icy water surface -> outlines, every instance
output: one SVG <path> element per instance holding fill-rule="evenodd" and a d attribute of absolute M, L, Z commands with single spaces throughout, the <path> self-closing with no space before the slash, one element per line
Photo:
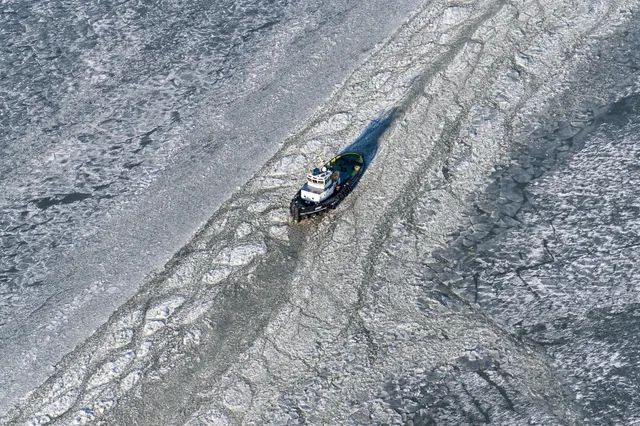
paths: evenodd
<path fill-rule="evenodd" d="M 404 23 L 359 61 L 335 90 L 305 119 L 282 122 L 286 109 L 273 102 L 297 87 L 312 90 L 308 83 L 326 81 L 316 72 L 300 74 L 302 85 L 280 84 L 298 68 L 271 63 L 262 70 L 277 77 L 271 84 L 236 100 L 210 124 L 226 139 L 247 137 L 238 124 L 261 129 L 283 143 L 266 154 L 262 145 L 184 145 L 148 185 L 158 197 L 142 197 L 113 227 L 123 233 L 142 219 L 153 237 L 164 217 L 166 230 L 193 216 L 194 200 L 174 194 L 202 193 L 221 168 L 243 175 L 255 161 L 258 172 L 240 185 L 168 263 L 138 286 L 126 273 L 114 274 L 113 261 L 125 272 L 134 266 L 124 238 L 86 239 L 103 248 L 105 259 L 89 277 L 119 277 L 103 290 L 98 284 L 72 299 L 71 309 L 37 309 L 14 336 L 20 336 L 1 359 L 24 357 L 4 371 L 16 399 L 7 399 L 8 412 L 1 420 L 8 424 L 270 424 L 519 425 L 635 424 L 640 421 L 637 372 L 638 242 L 638 132 L 640 124 L 640 51 L 638 3 L 609 1 L 524 1 L 515 3 L 487 0 L 459 3 L 425 1 L 414 14 L 403 13 Z M 355 191 L 334 212 L 293 226 L 286 208 L 306 171 L 346 148 L 369 153 L 370 165 Z M 65 345 L 49 343 L 58 331 L 72 329 L 79 314 L 104 299 L 114 304 L 87 339 L 87 327 Z M 46 211 L 87 202 L 69 193 L 37 198 Z M 65 355 L 52 371 L 29 375 L 28 369 L 53 350 Z M 376 18 L 354 7 L 324 18 L 353 24 Z M 316 39 L 309 28 L 292 36 L 290 46 L 309 46 L 296 38 L 303 35 L 338 46 L 339 35 Z M 129 297 L 107 296 L 116 283 L 135 283 Z M 179 202 L 180 215 L 158 214 L 152 207 Z M 307 64 L 338 59 L 310 49 Z M 142 239 L 139 244 L 153 260 L 158 246 Z M 211 151 L 227 162 L 206 168 Z M 289 137 L 279 129 L 284 122 L 299 126 Z M 49 322 L 38 311 L 61 314 Z"/>
<path fill-rule="evenodd" d="M 0 369 L 0 400 L 17 398 L 21 391 L 45 378 L 51 365 L 102 322 L 119 305 L 133 295 L 147 273 L 161 267 L 235 189 L 250 177 L 281 143 L 383 38 L 396 28 L 418 1 L 403 1 L 391 7 L 384 2 L 268 1 L 255 0 L 203 2 L 74 2 L 70 1 L 2 2 L 0 18 L 0 94 L 0 244 L 0 331 L 2 362 Z"/>

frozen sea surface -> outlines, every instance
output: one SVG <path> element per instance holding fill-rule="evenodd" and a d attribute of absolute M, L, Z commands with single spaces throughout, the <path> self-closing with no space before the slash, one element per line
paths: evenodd
<path fill-rule="evenodd" d="M 638 246 L 638 128 L 640 124 L 640 19 L 637 2 L 595 1 L 475 1 L 455 4 L 438 0 L 424 3 L 391 37 L 377 46 L 299 129 L 276 148 L 256 173 L 231 196 L 171 260 L 118 305 L 100 328 L 69 351 L 50 373 L 41 372 L 28 380 L 35 385 L 47 374 L 49 378 L 28 395 L 20 382 L 38 357 L 26 356 L 9 369 L 15 397 L 24 396 L 2 419 L 7 424 L 346 424 L 453 425 L 486 423 L 504 425 L 634 424 L 640 421 L 637 368 Z M 356 147 L 366 146 L 371 161 L 359 185 L 337 211 L 298 225 L 291 225 L 286 208 L 305 171 L 355 142 Z M 156 178 L 168 199 L 185 190 L 184 179 L 164 180 L 189 173 L 176 165 Z M 35 333 L 46 345 L 38 354 L 65 352 L 50 341 L 66 321 Z M 236 115 L 222 115 L 220 129 L 243 116 L 263 95 L 248 98 Z M 89 301 L 103 299 L 100 287 L 82 293 Z M 102 243 L 109 256 L 118 245 L 113 240 Z M 217 171 L 196 168 L 204 179 Z M 123 250 L 121 265 L 127 270 L 129 258 Z M 157 217 L 140 207 L 153 225 Z M 140 243 L 154 256 L 154 244 Z"/>
<path fill-rule="evenodd" d="M 5 406 L 48 375 L 52 365 L 108 318 L 112 311 L 135 293 L 146 274 L 163 266 L 239 185 L 245 182 L 313 111 L 383 39 L 395 30 L 419 1 L 409 0 L 390 5 L 381 1 L 250 1 L 200 2 L 36 2 L 4 1 L 0 6 L 0 94 L 0 247 L 0 408 Z"/>

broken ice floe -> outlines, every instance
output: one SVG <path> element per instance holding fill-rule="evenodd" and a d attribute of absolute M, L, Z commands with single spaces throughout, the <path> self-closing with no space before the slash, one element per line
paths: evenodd
<path fill-rule="evenodd" d="M 216 266 L 204 274 L 202 281 L 205 284 L 210 285 L 214 285 L 222 281 L 228 277 L 234 270 L 234 268 L 230 266 Z"/>
<path fill-rule="evenodd" d="M 237 239 L 240 239 L 246 236 L 251 234 L 252 230 L 251 226 L 247 223 L 246 222 L 242 222 L 236 229 L 235 235 Z"/>
<path fill-rule="evenodd" d="M 180 307 L 185 301 L 183 297 L 174 297 L 163 301 L 148 309 L 145 315 L 145 320 L 166 320 L 174 313 L 176 309 Z"/>
<path fill-rule="evenodd" d="M 288 240 L 288 234 L 289 230 L 288 226 L 271 226 L 269 229 L 269 235 L 274 238 L 278 240 Z"/>
<path fill-rule="evenodd" d="M 115 378 L 120 376 L 125 372 L 125 368 L 132 362 L 135 355 L 133 351 L 126 351 L 113 360 L 107 362 L 100 367 L 89 379 L 86 386 L 90 389 L 113 381 Z"/>
<path fill-rule="evenodd" d="M 267 248 L 264 242 L 257 242 L 253 243 L 249 243 L 225 248 L 217 255 L 213 261 L 215 264 L 234 267 L 246 265 L 256 257 L 265 253 Z"/>
<path fill-rule="evenodd" d="M 327 134 L 332 134 L 345 129 L 349 126 L 351 119 L 351 115 L 345 112 L 341 112 L 334 115 L 316 124 L 310 129 L 306 133 L 309 137 L 313 138 L 321 136 Z"/>

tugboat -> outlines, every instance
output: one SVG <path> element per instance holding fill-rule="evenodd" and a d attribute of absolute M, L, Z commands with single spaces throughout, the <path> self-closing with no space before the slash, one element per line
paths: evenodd
<path fill-rule="evenodd" d="M 292 200 L 290 206 L 290 211 L 296 224 L 303 219 L 311 217 L 321 213 L 328 209 L 335 209 L 338 205 L 353 189 L 359 180 L 364 170 L 364 158 L 360 154 L 353 152 L 348 152 L 339 155 L 330 160 L 322 168 L 316 168 L 307 175 L 307 181 Z"/>

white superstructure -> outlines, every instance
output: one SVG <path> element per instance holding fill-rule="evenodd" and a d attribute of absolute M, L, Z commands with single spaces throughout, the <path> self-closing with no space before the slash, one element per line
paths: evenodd
<path fill-rule="evenodd" d="M 324 167 L 321 170 L 317 169 L 307 175 L 307 181 L 301 190 L 301 199 L 308 201 L 318 203 L 324 200 L 332 195 L 335 189 L 335 183 L 332 177 L 332 171 Z"/>

